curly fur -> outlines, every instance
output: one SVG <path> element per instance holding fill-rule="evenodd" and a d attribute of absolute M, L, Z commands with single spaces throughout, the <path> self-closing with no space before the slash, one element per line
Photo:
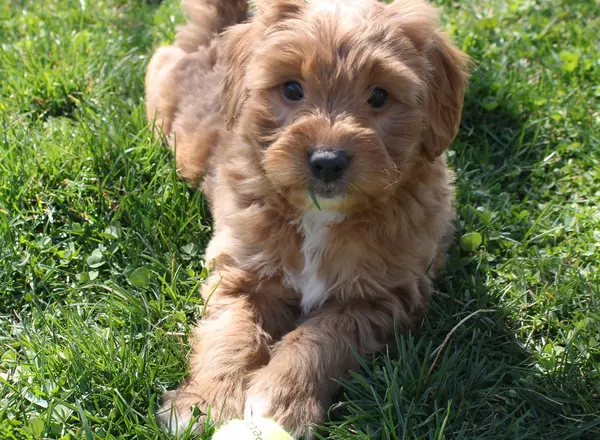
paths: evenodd
<path fill-rule="evenodd" d="M 443 264 L 443 253 L 453 226 L 453 179 L 443 154 L 457 134 L 467 79 L 467 59 L 440 29 L 435 9 L 422 0 L 399 0 L 389 5 L 370 0 L 259 0 L 252 18 L 243 0 L 186 0 L 189 23 L 179 30 L 174 45 L 156 50 L 146 75 L 147 114 L 172 147 L 180 174 L 194 186 L 200 182 L 214 214 L 215 234 L 205 254 L 215 270 L 205 285 L 206 316 L 195 330 L 189 378 L 178 390 L 166 393 L 160 417 L 177 428 L 189 425 L 193 406 L 205 411 L 210 405 L 213 417 L 221 422 L 244 415 L 272 417 L 296 436 L 311 436 L 311 425 L 322 422 L 339 378 L 358 365 L 354 352 L 366 356 L 383 348 L 398 327 L 401 332 L 415 328 L 426 309 L 432 277 Z M 335 185 L 335 198 L 317 195 L 322 211 L 316 209 L 307 189 L 316 185 L 306 160 L 308 150 L 332 147 L 345 149 L 351 159 L 343 179 Z M 305 91 L 304 101 L 291 103 L 282 97 L 281 85 L 290 80 L 300 81 Z M 391 97 L 387 106 L 377 112 L 366 103 L 374 85 L 387 89 Z"/>

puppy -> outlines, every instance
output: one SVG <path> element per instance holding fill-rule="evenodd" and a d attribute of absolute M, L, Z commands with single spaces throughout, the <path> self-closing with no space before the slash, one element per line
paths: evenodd
<path fill-rule="evenodd" d="M 435 9 L 423 0 L 399 0 L 389 5 L 371 0 L 258 0 L 252 18 L 245 0 L 183 0 L 190 22 L 178 31 L 174 45 L 157 50 L 149 65 L 146 78 L 147 112 L 174 151 L 179 173 L 194 185 L 201 183 L 214 217 L 215 233 L 204 256 L 214 269 L 203 290 L 206 316 L 194 331 L 189 379 L 176 391 L 166 393 L 160 417 L 174 429 L 188 428 L 194 406 L 221 422 L 238 417 L 262 416 L 275 419 L 296 437 L 311 436 L 311 425 L 322 422 L 337 386 L 334 381 L 358 366 L 356 355 L 366 356 L 381 349 L 397 331 L 413 330 L 426 310 L 432 277 L 442 265 L 445 246 L 452 233 L 453 207 L 452 175 L 442 154 L 457 134 L 467 79 L 467 57 L 453 45 L 440 29 Z"/>

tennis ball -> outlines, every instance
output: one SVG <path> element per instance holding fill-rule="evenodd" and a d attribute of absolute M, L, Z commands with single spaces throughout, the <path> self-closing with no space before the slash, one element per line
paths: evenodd
<path fill-rule="evenodd" d="M 217 431 L 213 436 L 213 440 L 293 440 L 293 437 L 289 434 L 278 424 L 272 420 L 261 418 L 246 420 L 233 420 Z"/>

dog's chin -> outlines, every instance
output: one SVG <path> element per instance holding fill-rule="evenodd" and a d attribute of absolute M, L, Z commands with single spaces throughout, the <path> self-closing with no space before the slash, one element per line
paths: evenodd
<path fill-rule="evenodd" d="M 300 211 L 321 210 L 333 212 L 346 212 L 352 204 L 351 198 L 342 185 L 338 183 L 331 183 L 325 184 L 321 182 L 313 182 L 312 186 L 307 187 L 305 190 L 299 190 L 295 192 L 291 199 L 292 203 L 297 206 Z"/>
<path fill-rule="evenodd" d="M 347 196 L 343 194 L 341 194 L 334 196 L 321 196 L 315 193 L 313 198 L 309 192 L 307 192 L 302 201 L 302 208 L 306 211 L 319 210 L 333 212 L 345 213 L 351 205 Z"/>

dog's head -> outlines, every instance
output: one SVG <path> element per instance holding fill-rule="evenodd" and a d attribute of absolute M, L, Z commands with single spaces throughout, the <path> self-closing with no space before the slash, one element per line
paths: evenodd
<path fill-rule="evenodd" d="M 361 209 L 372 200 L 384 198 L 388 191 L 407 180 L 413 170 L 425 161 L 434 161 L 450 144 L 457 134 L 467 76 L 466 71 L 467 57 L 452 45 L 440 29 L 435 9 L 422 0 L 399 0 L 389 5 L 371 0 L 263 0 L 257 2 L 257 12 L 252 21 L 235 26 L 228 31 L 228 70 L 225 83 L 225 112 L 229 123 L 251 148 L 257 149 L 265 175 L 272 185 L 292 203 L 300 208 L 312 206 L 311 194 L 315 194 L 320 204 L 334 210 Z"/>

